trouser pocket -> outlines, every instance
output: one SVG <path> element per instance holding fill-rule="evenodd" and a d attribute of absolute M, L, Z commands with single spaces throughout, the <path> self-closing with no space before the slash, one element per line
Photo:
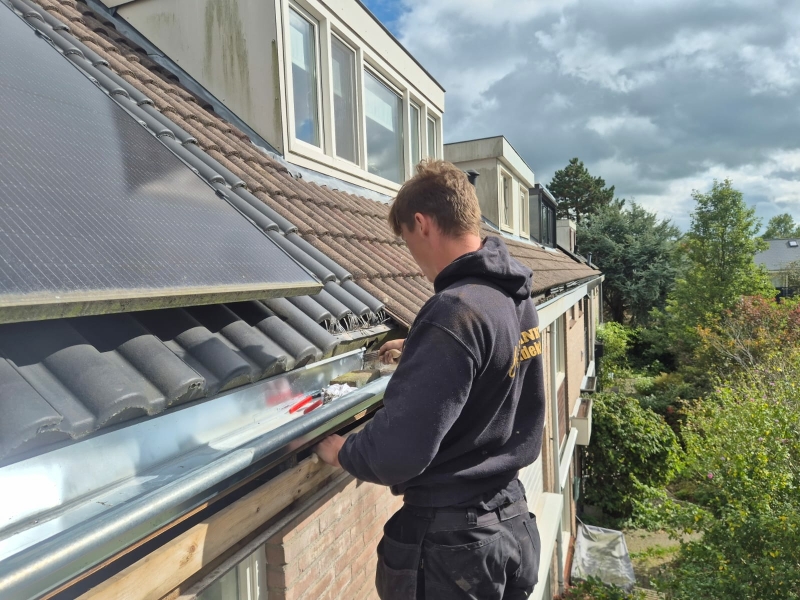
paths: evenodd
<path fill-rule="evenodd" d="M 384 535 L 378 546 L 378 561 L 376 573 L 376 589 L 381 600 L 417 600 L 417 586 L 421 549 L 419 544 L 406 544 L 397 542 Z"/>
<path fill-rule="evenodd" d="M 532 590 L 538 581 L 541 543 L 535 516 L 530 512 L 527 516 L 523 516 L 519 519 L 515 519 L 513 524 L 514 532 L 520 547 L 520 566 L 514 578 L 516 586 Z"/>
<path fill-rule="evenodd" d="M 499 524 L 495 526 L 432 534 L 423 543 L 423 572 L 426 598 L 441 600 L 493 600 L 502 598 L 506 580 L 505 566 L 507 552 L 505 548 L 508 536 L 504 536 L 503 526 Z"/>

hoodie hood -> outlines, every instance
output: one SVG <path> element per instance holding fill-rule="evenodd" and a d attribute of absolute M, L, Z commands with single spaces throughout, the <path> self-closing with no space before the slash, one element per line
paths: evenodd
<path fill-rule="evenodd" d="M 479 250 L 463 255 L 455 260 L 439 273 L 434 282 L 434 287 L 436 294 L 465 278 L 478 278 L 494 284 L 513 298 L 519 300 L 531 297 L 533 272 L 510 256 L 506 244 L 497 236 L 488 236 L 484 241 L 482 246 Z"/>

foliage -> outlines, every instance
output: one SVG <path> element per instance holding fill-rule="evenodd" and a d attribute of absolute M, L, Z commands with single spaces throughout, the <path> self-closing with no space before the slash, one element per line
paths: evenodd
<path fill-rule="evenodd" d="M 603 207 L 580 223 L 577 234 L 577 240 L 580 252 L 584 255 L 592 254 L 592 260 L 604 272 L 606 279 L 603 287 L 604 305 L 613 320 L 638 325 L 648 323 L 652 308 L 664 308 L 667 296 L 673 286 L 679 270 L 680 256 L 676 251 L 676 241 L 681 232 L 667 220 L 659 220 L 657 216 L 634 203 L 628 208 L 623 210 L 615 206 Z"/>
<path fill-rule="evenodd" d="M 792 216 L 788 213 L 784 213 L 775 216 L 770 219 L 762 238 L 766 240 L 769 239 L 785 239 L 795 237 L 800 237 L 800 224 L 796 224 Z"/>
<path fill-rule="evenodd" d="M 589 579 L 577 583 L 569 588 L 563 595 L 559 596 L 559 600 L 644 600 L 645 596 L 643 592 L 636 591 L 629 593 L 618 587 L 605 584 L 598 578 L 590 577 Z"/>
<path fill-rule="evenodd" d="M 726 310 L 733 308 L 744 295 L 774 297 L 775 291 L 764 268 L 755 264 L 754 255 L 766 247 L 766 242 L 755 236 L 761 223 L 755 216 L 755 209 L 746 207 L 741 193 L 733 188 L 729 179 L 721 183 L 715 181 L 710 193 L 693 192 L 696 205 L 693 213 L 690 232 L 685 236 L 685 249 L 689 263 L 684 277 L 678 279 L 674 290 L 666 302 L 672 339 L 683 348 L 692 348 L 697 340 L 697 326 L 706 326 Z"/>
<path fill-rule="evenodd" d="M 615 379 L 629 374 L 628 357 L 628 351 L 635 333 L 632 329 L 615 321 L 609 321 L 599 326 L 597 330 L 597 340 L 603 343 L 604 351 L 600 367 L 600 385 L 604 388 Z"/>
<path fill-rule="evenodd" d="M 664 585 L 676 599 L 711 597 L 723 600 L 763 600 L 800 598 L 800 430 L 800 350 L 792 348 L 785 352 L 768 355 L 752 368 L 740 367 L 727 384 L 720 384 L 704 402 L 696 404 L 689 413 L 683 434 L 686 447 L 682 476 L 693 484 L 692 499 L 702 507 L 691 522 L 682 522 L 684 530 L 703 532 L 701 540 L 682 545 L 678 558 L 665 578 Z"/>
<path fill-rule="evenodd" d="M 786 286 L 800 292 L 800 260 L 797 260 L 784 265 L 781 273 L 786 276 Z M 796 236 L 800 238 L 800 235 Z"/>
<path fill-rule="evenodd" d="M 645 499 L 652 491 L 664 486 L 672 477 L 680 451 L 675 434 L 659 415 L 641 407 L 637 400 L 622 394 L 604 393 L 594 395 L 592 443 L 586 448 L 586 459 L 585 498 L 587 503 L 599 507 L 605 514 L 618 519 L 636 518 L 635 511 L 637 503 Z"/>
<path fill-rule="evenodd" d="M 800 299 L 778 302 L 760 297 L 745 297 L 740 300 L 735 308 L 727 311 L 711 322 L 709 327 L 699 327 L 699 343 L 694 354 L 694 363 L 706 373 L 715 373 L 722 376 L 730 372 L 732 368 L 752 369 L 775 353 L 787 348 L 800 347 Z"/>
<path fill-rule="evenodd" d="M 558 201 L 558 209 L 557 218 L 573 218 L 579 224 L 586 215 L 595 214 L 600 208 L 611 205 L 614 196 L 614 186 L 606 188 L 604 180 L 600 177 L 592 177 L 583 162 L 574 157 L 564 169 L 556 171 L 548 187 L 549 190 Z"/>

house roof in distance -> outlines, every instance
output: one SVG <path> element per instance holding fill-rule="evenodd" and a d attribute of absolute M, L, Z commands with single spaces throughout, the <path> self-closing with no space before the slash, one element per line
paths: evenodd
<path fill-rule="evenodd" d="M 769 245 L 768 249 L 755 255 L 755 263 L 764 265 L 768 271 L 779 271 L 786 268 L 789 264 L 800 260 L 800 238 L 791 238 L 787 239 L 778 239 L 766 240 Z"/>

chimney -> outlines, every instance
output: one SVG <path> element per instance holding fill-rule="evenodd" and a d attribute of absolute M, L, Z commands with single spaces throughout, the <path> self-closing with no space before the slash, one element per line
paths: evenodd
<path fill-rule="evenodd" d="M 575 254 L 576 242 L 576 222 L 569 219 L 561 219 L 556 222 L 557 235 L 556 236 L 557 244 L 563 248 Z"/>

